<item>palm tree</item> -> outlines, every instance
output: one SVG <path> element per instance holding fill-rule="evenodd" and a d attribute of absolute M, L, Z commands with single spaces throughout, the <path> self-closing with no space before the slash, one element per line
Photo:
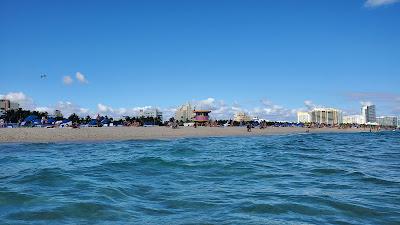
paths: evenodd
<path fill-rule="evenodd" d="M 68 120 L 72 121 L 74 123 L 79 123 L 80 119 L 80 117 L 76 114 L 75 113 L 71 114 L 68 118 Z"/>

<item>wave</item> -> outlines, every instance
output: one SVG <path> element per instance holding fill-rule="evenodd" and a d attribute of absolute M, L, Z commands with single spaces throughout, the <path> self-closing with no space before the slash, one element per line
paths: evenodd
<path fill-rule="evenodd" d="M 34 172 L 29 173 L 31 174 L 24 175 L 18 179 L 15 180 L 15 183 L 22 185 L 27 184 L 33 185 L 32 184 L 43 186 L 55 186 L 60 185 L 62 186 L 66 184 L 71 181 L 72 181 L 72 176 L 71 176 L 64 170 L 57 168 L 42 168 L 44 169 L 39 169 Z"/>
<path fill-rule="evenodd" d="M 349 171 L 343 170 L 345 169 L 331 168 L 315 168 L 317 169 L 312 169 L 310 172 L 317 175 L 329 175 L 344 174 L 348 172 Z"/>

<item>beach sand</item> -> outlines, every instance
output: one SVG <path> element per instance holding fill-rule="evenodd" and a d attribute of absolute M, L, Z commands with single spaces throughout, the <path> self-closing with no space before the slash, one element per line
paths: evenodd
<path fill-rule="evenodd" d="M 289 127 L 269 127 L 265 129 L 254 128 L 251 132 L 247 132 L 246 127 L 200 127 L 196 128 L 192 127 L 180 127 L 176 130 L 169 127 L 92 127 L 90 128 L 80 128 L 76 129 L 68 128 L 4 128 L 0 129 L 0 142 L 54 142 L 77 141 L 90 141 L 113 140 L 157 139 L 189 137 L 205 137 L 228 136 L 254 136 L 280 134 L 302 133 L 306 133 L 307 128 Z M 310 133 L 355 132 L 364 132 L 364 129 L 348 129 L 326 128 L 314 128 L 309 130 Z"/>

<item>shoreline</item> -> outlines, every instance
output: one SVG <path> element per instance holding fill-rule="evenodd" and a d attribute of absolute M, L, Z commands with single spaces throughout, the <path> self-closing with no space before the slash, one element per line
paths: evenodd
<path fill-rule="evenodd" d="M 225 137 L 234 136 L 243 137 L 292 134 L 308 133 L 321 133 L 348 133 L 369 132 L 369 130 L 352 128 L 347 129 L 329 128 L 316 128 L 286 127 L 268 127 L 264 129 L 253 128 L 251 132 L 247 132 L 246 127 L 200 127 L 196 128 L 190 127 L 180 127 L 176 130 L 169 127 L 91 127 L 89 128 L 80 128 L 76 129 L 68 128 L 6 128 L 0 129 L 0 143 L 32 143 L 55 142 L 69 142 L 92 141 L 106 141 L 141 140 L 164 139 L 186 138 L 207 137 Z"/>

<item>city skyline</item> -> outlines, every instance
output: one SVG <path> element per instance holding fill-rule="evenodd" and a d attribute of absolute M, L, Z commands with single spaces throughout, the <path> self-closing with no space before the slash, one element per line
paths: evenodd
<path fill-rule="evenodd" d="M 362 105 L 370 102 L 377 105 L 377 115 L 400 115 L 400 67 L 398 63 L 400 56 L 400 31 L 396 28 L 400 19 L 400 5 L 398 1 L 388 0 L 350 1 L 339 0 L 335 1 L 305 1 L 301 3 L 289 1 L 248 3 L 239 1 L 219 2 L 206 1 L 198 2 L 173 1 L 169 2 L 121 2 L 117 4 L 80 2 L 55 2 L 1 1 L 0 8 L 0 44 L 2 50 L 0 54 L 0 96 L 19 102 L 24 108 L 42 110 L 59 109 L 67 113 L 124 115 L 149 106 L 160 108 L 166 115 L 173 115 L 175 109 L 187 101 L 213 110 L 213 115 L 232 117 L 235 112 L 242 111 L 272 120 L 295 120 L 297 112 L 316 106 L 339 108 L 347 115 L 358 114 Z"/>
<path fill-rule="evenodd" d="M 280 121 L 295 122 L 296 120 L 292 115 L 293 113 L 297 117 L 297 122 L 310 122 L 312 112 L 316 110 L 334 110 L 339 112 L 341 116 L 347 117 L 351 121 L 358 121 L 356 123 L 362 124 L 366 122 L 363 121 L 374 122 L 369 120 L 377 119 L 379 117 L 398 117 L 394 115 L 390 115 L 376 114 L 375 108 L 376 106 L 370 102 L 361 102 L 360 113 L 350 114 L 338 108 L 325 107 L 316 105 L 309 101 L 304 102 L 305 107 L 291 110 L 283 120 L 274 116 L 274 112 L 267 115 L 264 110 L 258 111 L 258 109 L 249 110 L 238 107 L 234 107 L 224 110 L 224 105 L 219 105 L 220 108 L 216 108 L 215 100 L 211 98 L 200 101 L 188 101 L 176 108 L 162 109 L 158 107 L 148 106 L 142 107 L 113 109 L 107 106 L 99 104 L 98 107 L 98 111 L 92 111 L 81 108 L 77 108 L 69 102 L 60 102 L 57 107 L 52 108 L 46 107 L 29 108 L 22 105 L 18 102 L 11 100 L 5 96 L 0 96 L 0 101 L 8 100 L 10 105 L 9 109 L 15 109 L 20 108 L 33 111 L 46 112 L 51 116 L 53 116 L 58 113 L 66 117 L 76 113 L 79 117 L 91 116 L 89 117 L 104 116 L 109 116 L 118 118 L 129 117 L 156 117 L 148 115 L 155 115 L 159 112 L 161 117 L 163 117 L 165 122 L 171 118 L 185 118 L 190 116 L 182 115 L 183 114 L 192 113 L 197 110 L 208 110 L 212 113 L 211 118 L 219 120 L 234 119 L 237 117 L 243 117 L 254 118 L 271 121 Z M 371 118 L 366 120 L 361 120 L 364 122 L 359 122 L 358 118 L 365 118 L 366 111 L 369 107 L 373 107 L 372 111 Z M 14 95 L 20 95 L 23 93 L 11 93 Z M 303 116 L 308 115 L 308 120 Z M 275 110 L 280 110 L 279 106 Z M 191 112 L 187 111 L 191 107 Z"/>

